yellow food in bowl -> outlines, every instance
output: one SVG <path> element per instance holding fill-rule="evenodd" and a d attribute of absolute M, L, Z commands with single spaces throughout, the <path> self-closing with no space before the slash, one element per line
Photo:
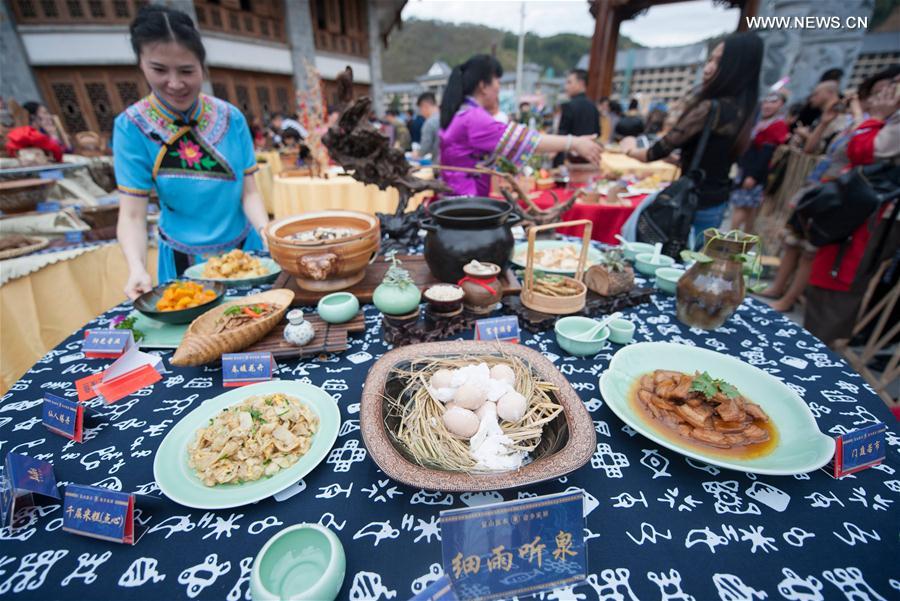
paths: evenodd
<path fill-rule="evenodd" d="M 247 278 L 267 275 L 270 271 L 262 265 L 259 259 L 248 254 L 239 249 L 235 249 L 221 256 L 210 258 L 203 269 L 203 277 L 211 279 L 232 279 Z"/>
<path fill-rule="evenodd" d="M 156 305 L 157 311 L 170 311 L 181 310 L 195 307 L 210 302 L 216 298 L 216 294 L 213 290 L 204 288 L 201 284 L 193 282 L 176 282 L 169 285 Z"/>

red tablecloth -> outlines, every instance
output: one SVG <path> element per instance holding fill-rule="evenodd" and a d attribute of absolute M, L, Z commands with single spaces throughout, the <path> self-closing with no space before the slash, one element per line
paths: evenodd
<path fill-rule="evenodd" d="M 585 219 L 591 220 L 593 224 L 592 233 L 592 239 L 603 243 L 618 244 L 614 236 L 619 233 L 622 227 L 634 210 L 647 195 L 641 195 L 630 198 L 631 206 L 609 206 L 590 204 L 575 203 L 571 209 L 562 215 L 562 221 Z M 553 198 L 548 191 L 544 191 L 534 201 L 536 205 L 543 209 L 550 207 L 554 204 Z M 558 233 L 569 235 L 581 236 L 583 232 L 583 226 L 575 227 L 557 228 Z M 561 201 L 568 200 L 576 190 L 556 189 L 553 191 Z"/>

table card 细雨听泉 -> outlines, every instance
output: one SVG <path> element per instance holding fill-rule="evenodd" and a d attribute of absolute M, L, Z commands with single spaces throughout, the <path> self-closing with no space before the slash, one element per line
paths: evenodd
<path fill-rule="evenodd" d="M 134 540 L 133 525 L 134 495 L 99 487 L 71 484 L 66 487 L 63 512 L 63 530 L 76 534 L 119 543 L 133 544 Z"/>
<path fill-rule="evenodd" d="M 443 567 L 452 584 L 455 595 L 462 601 L 484 601 L 521 595 L 529 595 L 559 587 L 573 585 L 584 580 L 587 574 L 586 546 L 584 540 L 583 492 L 562 493 L 501 503 L 443 511 L 440 515 Z"/>
<path fill-rule="evenodd" d="M 14 515 L 21 504 L 19 500 L 26 501 L 30 504 L 32 493 L 56 499 L 60 499 L 52 464 L 18 453 L 11 452 L 6 455 L 3 477 L 0 481 L 0 526 L 11 527 Z"/>
<path fill-rule="evenodd" d="M 500 317 L 481 319 L 477 320 L 475 326 L 475 340 L 486 341 L 501 341 L 518 342 L 520 337 L 519 325 L 517 316 L 502 316 Z"/>
<path fill-rule="evenodd" d="M 271 380 L 276 367 L 275 360 L 270 352 L 250 352 L 248 353 L 231 353 L 222 355 L 222 367 L 223 387 L 236 387 Z"/>
<path fill-rule="evenodd" d="M 83 424 L 84 406 L 76 399 L 67 399 L 45 392 L 42 405 L 42 417 L 44 426 L 53 432 L 76 442 L 82 442 L 83 436 Z"/>

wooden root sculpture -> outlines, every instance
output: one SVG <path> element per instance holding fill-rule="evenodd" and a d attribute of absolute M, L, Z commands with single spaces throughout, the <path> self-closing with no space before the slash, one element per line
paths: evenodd
<path fill-rule="evenodd" d="M 388 239 L 381 247 L 381 252 L 411 246 L 417 243 L 420 212 L 407 213 L 408 200 L 414 195 L 425 191 L 448 192 L 446 185 L 440 180 L 425 180 L 412 175 L 412 168 L 405 158 L 403 151 L 391 147 L 388 138 L 371 125 L 368 118 L 372 101 L 367 97 L 361 97 L 352 103 L 342 114 L 337 124 L 324 135 L 323 142 L 328 149 L 332 158 L 344 167 L 357 180 L 367 184 L 373 184 L 383 191 L 392 186 L 398 190 L 399 198 L 397 208 L 393 214 L 378 213 L 382 232 L 386 234 Z"/>

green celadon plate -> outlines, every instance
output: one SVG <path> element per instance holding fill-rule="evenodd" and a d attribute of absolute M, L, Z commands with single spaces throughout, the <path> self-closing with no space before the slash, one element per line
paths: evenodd
<path fill-rule="evenodd" d="M 132 311 L 128 317 L 135 317 L 134 328 L 139 330 L 144 334 L 144 338 L 137 344 L 141 348 L 174 349 L 179 346 L 190 324 L 169 324 L 150 318 L 137 311 Z"/>
<path fill-rule="evenodd" d="M 580 253 L 581 247 L 581 241 L 549 240 L 539 240 L 535 242 L 535 251 L 568 246 L 574 246 Z M 528 243 L 524 242 L 515 245 L 511 261 L 515 265 L 524 269 L 526 266 Z M 603 253 L 595 248 L 589 247 L 585 263 L 585 271 L 592 265 L 600 262 L 603 258 Z M 550 274 L 569 275 L 574 275 L 575 269 L 570 270 L 545 268 L 535 262 L 534 267 L 535 270 Z"/>
<path fill-rule="evenodd" d="M 243 506 L 269 497 L 291 486 L 310 472 L 325 458 L 336 440 L 341 423 L 339 409 L 335 399 L 321 388 L 301 382 L 278 380 L 236 388 L 204 402 L 173 427 L 161 443 L 154 460 L 154 478 L 161 491 L 170 499 L 184 506 L 201 509 L 219 509 Z M 319 416 L 319 429 L 314 436 L 310 450 L 293 465 L 269 477 L 241 484 L 229 484 L 210 487 L 204 486 L 188 463 L 188 446 L 194 440 L 196 432 L 222 410 L 239 403 L 249 396 L 282 393 L 298 398 Z"/>
<path fill-rule="evenodd" d="M 224 278 L 207 278 L 203 277 L 203 272 L 206 266 L 206 262 L 193 265 L 187 268 L 184 272 L 184 277 L 194 280 L 220 282 L 231 288 L 245 288 L 254 287 L 275 281 L 282 270 L 280 266 L 273 259 L 266 257 L 257 257 L 261 265 L 268 270 L 267 274 L 253 277 L 228 279 Z"/>
<path fill-rule="evenodd" d="M 615 414 L 636 431 L 660 445 L 694 459 L 725 468 L 751 473 L 773 475 L 790 475 L 810 472 L 822 467 L 830 461 L 834 453 L 834 440 L 820 431 L 806 403 L 790 388 L 768 373 L 734 358 L 711 350 L 678 344 L 661 342 L 644 342 L 625 347 L 614 355 L 609 367 L 600 377 L 600 391 L 605 402 Z M 690 373 L 707 371 L 713 379 L 721 379 L 735 386 L 743 396 L 762 407 L 775 425 L 778 437 L 776 446 L 765 455 L 746 459 L 724 456 L 695 446 L 680 443 L 676 435 L 667 438 L 658 432 L 659 425 L 654 424 L 632 405 L 629 396 L 635 382 L 640 376 L 657 369 L 673 370 Z"/>

